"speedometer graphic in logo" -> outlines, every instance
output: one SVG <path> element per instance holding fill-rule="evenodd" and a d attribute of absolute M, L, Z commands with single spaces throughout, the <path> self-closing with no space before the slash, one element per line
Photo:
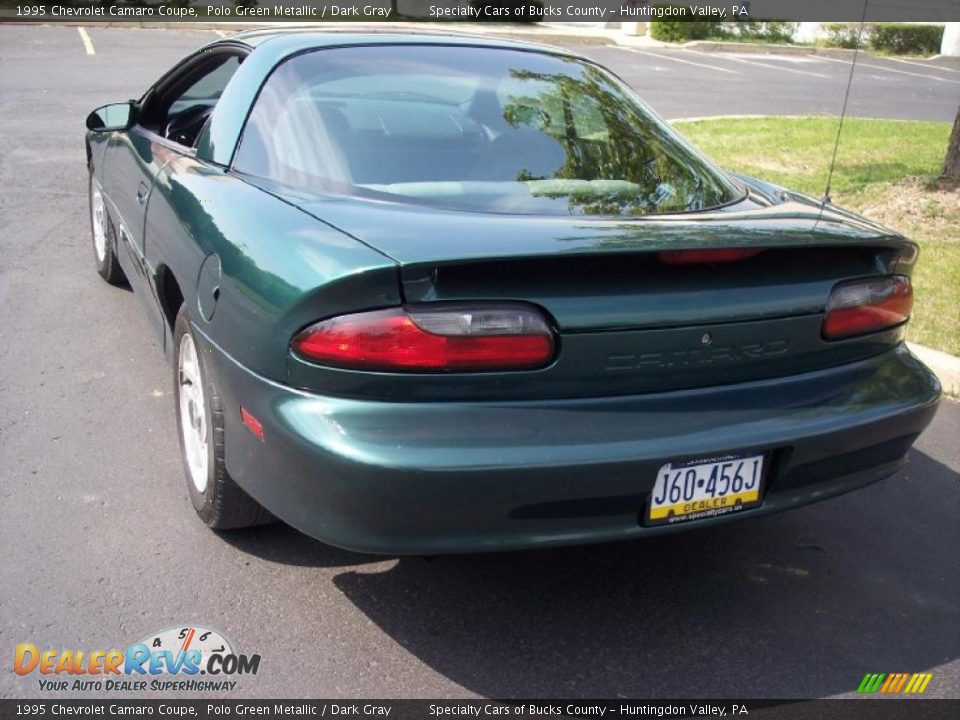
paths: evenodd
<path fill-rule="evenodd" d="M 199 651 L 201 658 L 197 665 L 202 668 L 206 667 L 211 656 L 215 654 L 225 656 L 234 654 L 233 648 L 229 640 L 218 631 L 201 626 L 182 626 L 168 628 L 149 635 L 140 641 L 152 652 L 170 651 L 174 657 L 182 655 L 190 651 Z"/>

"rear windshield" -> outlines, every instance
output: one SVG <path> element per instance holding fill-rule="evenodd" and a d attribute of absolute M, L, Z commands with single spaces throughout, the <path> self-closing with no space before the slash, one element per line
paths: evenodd
<path fill-rule="evenodd" d="M 547 54 L 499 49 L 451 46 L 382 45 L 312 51 L 292 58 L 278 67 L 265 84 L 248 121 L 233 164 L 241 172 L 316 191 L 487 212 L 575 215 L 637 216 L 700 210 L 731 202 L 741 195 L 736 186 L 644 107 L 618 80 L 590 63 Z"/>

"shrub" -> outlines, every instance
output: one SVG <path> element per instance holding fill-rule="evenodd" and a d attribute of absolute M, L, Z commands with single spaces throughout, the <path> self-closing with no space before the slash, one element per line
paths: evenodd
<path fill-rule="evenodd" d="M 650 29 L 651 36 L 658 40 L 672 42 L 705 39 L 709 37 L 716 37 L 720 31 L 720 23 L 712 21 L 652 21 Z"/>
<path fill-rule="evenodd" d="M 791 22 L 758 20 L 754 21 L 724 23 L 723 30 L 731 36 L 746 40 L 755 40 L 773 42 L 793 42 L 793 36 L 797 29 L 799 23 Z"/>
<path fill-rule="evenodd" d="M 651 36 L 658 40 L 667 41 L 683 41 L 707 39 L 728 39 L 754 41 L 785 42 L 792 42 L 792 38 L 798 24 L 792 22 L 762 21 L 729 22 L 711 21 L 653 21 L 651 25 Z"/>
<path fill-rule="evenodd" d="M 857 47 L 859 32 L 859 24 L 853 23 L 834 22 L 821 24 L 821 28 L 826 34 L 825 42 L 828 47 L 836 47 L 849 49 L 853 49 Z M 865 28 L 865 36 L 868 35 Z"/>
<path fill-rule="evenodd" d="M 897 54 L 931 55 L 939 52 L 945 27 L 941 25 L 926 25 L 899 23 L 875 23 L 870 28 L 870 46 L 875 50 Z"/>

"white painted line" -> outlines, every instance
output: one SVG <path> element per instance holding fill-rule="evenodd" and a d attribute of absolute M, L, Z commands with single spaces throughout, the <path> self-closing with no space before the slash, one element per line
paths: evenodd
<path fill-rule="evenodd" d="M 743 63 L 750 65 L 754 65 L 774 69 L 779 71 L 829 79 L 832 77 L 826 74 L 792 68 L 759 61 L 751 59 L 749 60 L 739 57 L 727 56 L 726 55 L 721 58 L 724 60 Z M 686 52 L 694 52 L 692 51 L 683 51 Z"/>
<path fill-rule="evenodd" d="M 955 80 L 929 75 L 902 70 L 885 67 L 881 65 L 877 65 L 865 63 L 858 61 L 857 68 L 865 68 L 874 69 L 891 73 L 899 74 L 953 84 L 960 84 L 960 80 Z M 849 67 L 850 61 L 824 57 L 828 60 L 841 63 Z"/>
<path fill-rule="evenodd" d="M 92 42 L 85 28 L 78 25 L 77 29 L 85 49 L 86 55 L 95 55 L 95 50 Z"/>
<path fill-rule="evenodd" d="M 939 65 L 933 63 L 916 61 L 893 57 L 885 57 L 884 60 L 922 67 L 929 70 L 937 70 L 954 73 L 960 73 L 960 70 Z"/>
<path fill-rule="evenodd" d="M 213 30 L 214 33 L 220 37 L 223 38 L 227 37 L 227 35 L 225 32 L 218 30 Z"/>
<path fill-rule="evenodd" d="M 679 63 L 701 67 L 720 72 L 732 74 L 740 74 L 739 72 L 726 68 L 685 60 L 668 55 L 644 51 L 633 48 L 625 48 L 620 49 L 639 54 L 645 55 L 659 59 L 663 59 Z"/>
<path fill-rule="evenodd" d="M 960 84 L 960 80 L 955 80 L 919 73 L 900 70 L 896 70 L 879 65 L 868 65 L 858 62 L 858 66 L 861 66 L 893 73 L 896 73 L 921 78 L 943 82 L 954 84 Z"/>

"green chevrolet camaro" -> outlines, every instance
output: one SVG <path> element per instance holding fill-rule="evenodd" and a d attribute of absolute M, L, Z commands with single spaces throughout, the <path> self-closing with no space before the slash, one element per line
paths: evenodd
<path fill-rule="evenodd" d="M 499 40 L 394 34 L 326 34 L 272 30 L 250 32 L 206 46 L 171 69 L 139 101 L 101 107 L 86 120 L 91 222 L 96 265 L 107 282 L 130 282 L 154 323 L 173 366 L 176 419 L 189 492 L 197 514 L 212 529 L 238 528 L 278 518 L 325 542 L 359 551 L 423 554 L 532 547 L 623 539 L 780 511 L 859 488 L 895 473 L 938 407 L 939 383 L 902 343 L 913 300 L 910 278 L 918 247 L 895 232 L 819 200 L 719 169 L 658 118 L 617 78 L 590 61 L 560 50 Z"/>

